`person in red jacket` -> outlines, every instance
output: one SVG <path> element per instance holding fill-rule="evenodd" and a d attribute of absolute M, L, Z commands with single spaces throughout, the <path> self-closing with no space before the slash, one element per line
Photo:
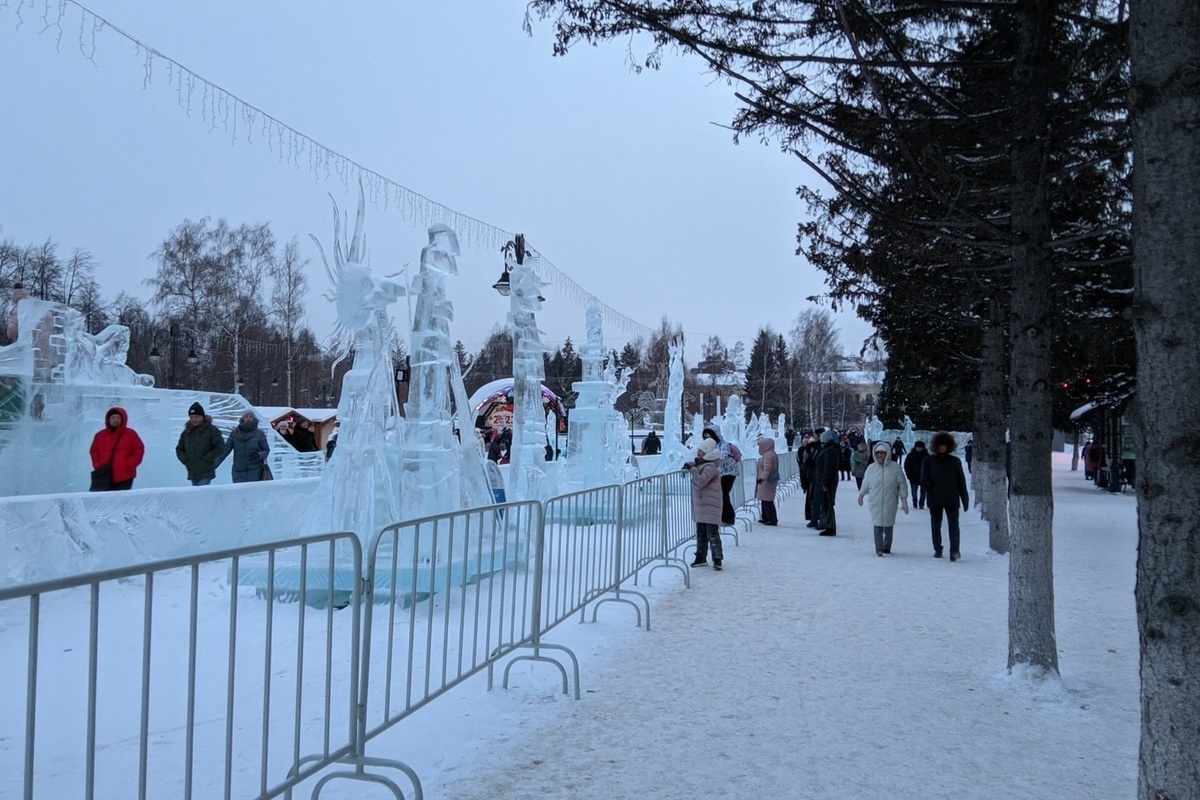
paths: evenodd
<path fill-rule="evenodd" d="M 136 432 L 127 425 L 127 414 L 123 408 L 113 406 L 105 414 L 106 423 L 104 428 L 95 434 L 90 451 L 93 470 L 111 463 L 111 485 L 106 489 L 94 489 L 95 491 L 131 489 L 138 468 L 144 457 L 144 444 Z"/>

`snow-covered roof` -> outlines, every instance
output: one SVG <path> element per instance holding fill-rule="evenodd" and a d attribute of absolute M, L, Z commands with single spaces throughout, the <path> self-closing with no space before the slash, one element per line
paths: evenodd
<path fill-rule="evenodd" d="M 272 422 L 276 422 L 286 416 L 295 415 L 316 423 L 322 423 L 337 417 L 337 408 L 307 408 L 284 406 L 256 406 L 262 417 Z"/>

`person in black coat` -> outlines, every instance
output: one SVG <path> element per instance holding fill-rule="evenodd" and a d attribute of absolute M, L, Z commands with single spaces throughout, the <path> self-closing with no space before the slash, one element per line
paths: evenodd
<path fill-rule="evenodd" d="M 814 523 L 811 525 L 816 528 L 823 515 L 827 512 L 832 520 L 839 478 L 840 448 L 837 435 L 828 430 L 821 434 L 821 447 L 813 460 L 811 481 L 812 487 L 812 507 Z M 836 523 L 827 528 L 819 530 L 819 534 L 825 536 L 836 536 Z"/>
<path fill-rule="evenodd" d="M 952 454 L 956 446 L 955 439 L 946 431 L 938 431 L 931 440 L 932 453 L 922 462 L 921 485 L 926 495 L 930 516 L 931 532 L 935 558 L 941 558 L 943 553 L 941 530 L 942 516 L 946 515 L 950 544 L 950 561 L 957 561 L 960 557 L 960 533 L 958 509 L 960 501 L 964 512 L 969 509 L 969 495 L 961 461 Z"/>
<path fill-rule="evenodd" d="M 892 445 L 891 454 L 891 460 L 897 462 L 901 462 L 906 453 L 906 449 L 900 437 L 897 437 Z"/>
<path fill-rule="evenodd" d="M 810 523 L 807 527 L 815 527 L 817 519 L 812 512 L 812 479 L 815 457 L 820 447 L 818 439 L 814 436 L 805 436 L 803 446 L 797 450 L 797 460 L 801 486 L 802 491 L 805 497 L 805 504 L 804 517 Z"/>
<path fill-rule="evenodd" d="M 921 485 L 921 467 L 928 454 L 923 441 L 918 440 L 914 444 L 913 450 L 906 457 L 903 464 L 905 474 L 910 484 L 914 508 L 922 509 L 926 507 L 926 495 Z"/>

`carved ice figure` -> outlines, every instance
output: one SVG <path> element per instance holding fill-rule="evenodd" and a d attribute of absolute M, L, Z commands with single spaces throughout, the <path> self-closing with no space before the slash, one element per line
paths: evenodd
<path fill-rule="evenodd" d="M 872 414 L 867 422 L 864 430 L 864 434 L 867 440 L 871 442 L 877 442 L 882 438 L 883 430 L 883 424 L 877 415 Z"/>
<path fill-rule="evenodd" d="M 511 286 L 508 321 L 513 340 L 514 409 L 513 434 L 510 456 L 512 483 L 512 499 L 521 500 L 543 499 L 545 478 L 543 405 L 541 389 L 544 378 L 544 354 L 548 349 L 542 342 L 535 315 L 542 308 L 541 281 L 533 271 L 522 263 L 513 262 L 509 273 Z"/>
<path fill-rule="evenodd" d="M 785 440 L 787 427 L 786 426 L 786 414 L 781 413 L 777 420 L 777 425 L 775 431 L 775 438 L 780 441 Z"/>
<path fill-rule="evenodd" d="M 679 469 L 688 458 L 688 452 L 682 441 L 682 399 L 684 380 L 683 351 L 683 342 L 681 338 L 671 340 L 669 347 L 670 369 L 664 419 L 663 448 L 658 473 Z"/>
<path fill-rule="evenodd" d="M 906 450 L 911 450 L 916 439 L 915 428 L 914 424 L 910 417 L 906 414 L 903 419 L 903 430 L 901 436 L 902 441 L 905 446 Z"/>
<path fill-rule="evenodd" d="M 740 395 L 734 394 L 728 398 L 722 423 L 722 438 L 737 445 L 744 453 L 757 453 L 756 441 L 748 444 L 746 440 L 746 416 L 744 403 Z M 755 444 L 754 448 L 750 450 L 750 444 Z"/>
<path fill-rule="evenodd" d="M 487 505 L 492 502 L 480 448 L 469 442 L 465 448 L 454 434 L 454 422 L 451 411 L 451 396 L 459 408 L 467 408 L 465 389 L 450 338 L 450 323 L 453 319 L 453 307 L 446 294 L 445 277 L 458 275 L 456 258 L 460 253 L 456 233 L 441 223 L 428 227 L 428 245 L 422 249 L 419 271 L 411 291 L 417 296 L 412 326 L 410 365 L 410 391 L 406 409 L 405 440 L 401 455 L 401 500 L 404 517 L 414 518 Z"/>
<path fill-rule="evenodd" d="M 406 293 L 403 285 L 389 277 L 375 277 L 369 271 L 363 229 L 365 202 L 361 185 L 355 227 L 349 243 L 342 238 L 340 211 L 334 202 L 334 264 L 331 268 L 318 239 L 314 236 L 333 289 L 326 297 L 335 303 L 338 318 L 333 338 L 339 362 L 353 352 L 353 368 L 344 375 L 338 408 L 339 432 L 335 457 L 330 459 L 308 513 L 303 515 L 306 530 L 351 530 L 367 541 L 383 526 L 402 519 L 399 454 L 403 438 L 403 424 L 395 394 L 391 355 L 394 333 L 387 314 L 387 306 Z"/>
<path fill-rule="evenodd" d="M 612 407 L 615 401 L 626 389 L 631 374 L 618 376 L 612 358 L 606 366 L 602 327 L 602 312 L 593 305 L 585 311 L 586 339 L 580 350 L 583 380 L 571 385 L 577 395 L 568 436 L 565 472 L 569 484 L 578 490 L 622 481 L 625 474 L 629 450 L 627 430 L 622 416 Z"/>

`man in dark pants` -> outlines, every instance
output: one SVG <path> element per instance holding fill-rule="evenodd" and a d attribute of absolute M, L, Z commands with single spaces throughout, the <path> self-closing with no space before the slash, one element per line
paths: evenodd
<path fill-rule="evenodd" d="M 829 429 L 820 434 L 821 448 L 817 452 L 813 462 L 812 485 L 812 508 L 814 527 L 819 527 L 819 536 L 836 536 L 836 524 L 833 512 L 839 479 L 840 447 L 837 436 Z M 827 515 L 832 524 L 821 530 L 819 523 L 823 515 Z"/>
<path fill-rule="evenodd" d="M 952 454 L 957 445 L 951 434 L 940 430 L 931 440 L 932 454 L 925 458 L 921 467 L 921 484 L 930 513 L 931 534 L 935 558 L 941 558 L 943 553 L 941 530 L 942 516 L 946 515 L 950 544 L 950 561 L 957 561 L 960 557 L 960 531 L 958 509 L 960 501 L 964 512 L 969 509 L 969 496 L 961 461 Z"/>

